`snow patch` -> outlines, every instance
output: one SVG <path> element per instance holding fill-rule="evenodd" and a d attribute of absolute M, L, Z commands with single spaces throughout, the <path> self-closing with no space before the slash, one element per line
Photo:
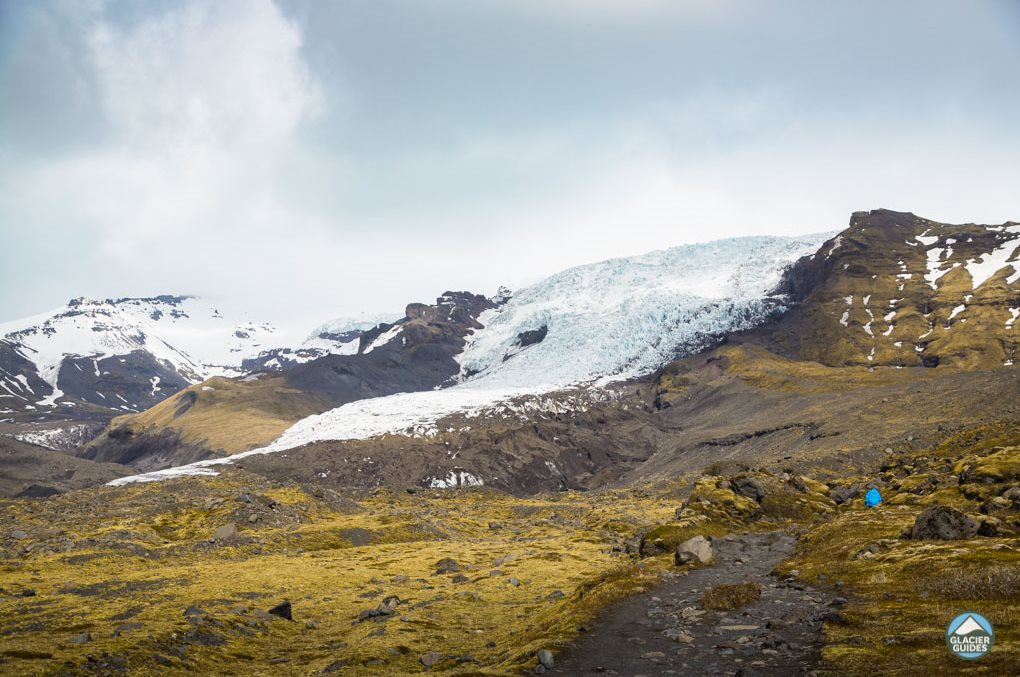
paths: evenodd
<path fill-rule="evenodd" d="M 403 328 L 401 325 L 396 325 L 384 332 L 374 339 L 369 346 L 365 347 L 364 354 L 368 354 L 377 348 L 387 344 L 399 335 Z"/>
<path fill-rule="evenodd" d="M 439 488 L 443 489 L 452 488 L 458 488 L 477 487 L 484 486 L 484 481 L 479 477 L 463 470 L 450 470 L 445 477 L 428 479 L 427 484 L 430 488 Z"/>

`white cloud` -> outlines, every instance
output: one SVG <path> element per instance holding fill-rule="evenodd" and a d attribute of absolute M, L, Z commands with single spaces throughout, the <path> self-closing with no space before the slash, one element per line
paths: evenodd
<path fill-rule="evenodd" d="M 296 246 L 323 239 L 324 217 L 314 204 L 302 200 L 309 184 L 321 189 L 321 181 L 343 177 L 343 158 L 325 161 L 301 140 L 302 126 L 324 111 L 324 95 L 301 57 L 301 32 L 269 0 L 202 2 L 196 0 L 127 28 L 100 21 L 92 27 L 89 46 L 106 129 L 98 143 L 35 167 L 14 179 L 17 186 L 5 196 L 28 221 L 46 224 L 58 231 L 82 231 L 96 259 L 98 284 L 78 283 L 97 294 L 110 287 L 112 275 L 128 294 L 169 290 L 215 293 L 261 273 L 240 261 L 253 261 L 275 252 L 294 255 Z"/>

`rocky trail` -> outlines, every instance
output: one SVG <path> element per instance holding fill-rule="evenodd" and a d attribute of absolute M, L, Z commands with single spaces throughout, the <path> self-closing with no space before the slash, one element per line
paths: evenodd
<path fill-rule="evenodd" d="M 803 585 L 791 577 L 781 578 L 772 573 L 775 566 L 793 553 L 795 538 L 779 531 L 761 534 L 729 535 L 713 541 L 714 563 L 705 567 L 674 571 L 666 581 L 647 591 L 630 597 L 606 609 L 574 645 L 555 657 L 546 674 L 581 675 L 724 675 L 750 676 L 811 674 L 818 667 L 822 642 L 822 621 L 834 617 L 845 600 Z M 728 610 L 713 610 L 702 607 L 705 591 L 716 586 L 756 582 L 762 588 L 760 597 L 745 606 Z"/>

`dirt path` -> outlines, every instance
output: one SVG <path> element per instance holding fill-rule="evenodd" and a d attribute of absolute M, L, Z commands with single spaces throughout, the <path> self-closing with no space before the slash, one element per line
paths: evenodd
<path fill-rule="evenodd" d="M 771 574 L 774 567 L 793 552 L 795 541 L 790 535 L 774 532 L 765 534 L 731 535 L 714 541 L 715 565 L 685 572 L 679 569 L 651 591 L 635 595 L 607 609 L 573 646 L 555 657 L 555 666 L 546 674 L 569 675 L 625 675 L 629 677 L 660 675 L 694 675 L 785 676 L 809 673 L 819 665 L 822 617 L 836 612 L 842 600 Z M 745 607 L 728 611 L 702 610 L 700 602 L 705 589 L 723 583 L 736 583 L 755 581 L 763 587 L 761 599 Z"/>

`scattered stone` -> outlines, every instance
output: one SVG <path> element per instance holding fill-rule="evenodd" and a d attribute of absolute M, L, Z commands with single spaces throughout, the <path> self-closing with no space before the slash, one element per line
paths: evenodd
<path fill-rule="evenodd" d="M 461 568 L 458 562 L 451 558 L 443 558 L 436 563 L 436 575 L 442 574 L 459 572 Z"/>
<path fill-rule="evenodd" d="M 548 669 L 552 669 L 554 667 L 555 663 L 554 657 L 551 651 L 543 649 L 538 652 L 538 660 L 541 665 Z"/>
<path fill-rule="evenodd" d="M 980 511 L 985 514 L 989 514 L 1000 511 L 1011 509 L 1013 505 L 1011 501 L 1001 496 L 997 496 L 990 499 L 980 506 Z"/>
<path fill-rule="evenodd" d="M 93 636 L 88 632 L 84 632 L 70 638 L 68 641 L 73 644 L 83 644 L 91 641 Z"/>
<path fill-rule="evenodd" d="M 847 486 L 839 486 L 830 488 L 829 497 L 837 504 L 843 504 L 855 498 L 859 495 L 860 488 L 858 483 Z"/>
<path fill-rule="evenodd" d="M 321 670 L 319 674 L 330 674 L 338 672 L 344 668 L 350 666 L 350 659 L 341 659 L 336 661 L 335 661 Z"/>
<path fill-rule="evenodd" d="M 713 559 L 714 555 L 711 543 L 703 536 L 699 535 L 685 541 L 678 546 L 675 555 L 675 561 L 676 565 L 682 565 L 694 561 L 701 563 L 710 563 Z"/>
<path fill-rule="evenodd" d="M 552 601 L 556 601 L 565 597 L 565 593 L 560 590 L 555 590 L 548 594 L 545 599 Z"/>
<path fill-rule="evenodd" d="M 451 578 L 451 582 L 455 584 L 459 584 L 467 582 L 471 579 L 465 575 L 461 574 L 457 574 Z"/>
<path fill-rule="evenodd" d="M 665 653 L 660 651 L 652 651 L 644 653 L 641 657 L 644 659 L 654 661 L 660 661 L 665 659 L 666 657 Z"/>
<path fill-rule="evenodd" d="M 29 536 L 25 531 L 19 530 L 15 530 L 10 533 L 10 538 L 17 540 L 22 540 L 28 538 Z"/>
<path fill-rule="evenodd" d="M 174 662 L 169 658 L 163 655 L 159 654 L 152 655 L 153 661 L 162 666 L 167 667 L 174 667 Z"/>
<path fill-rule="evenodd" d="M 515 587 L 520 587 L 521 583 L 518 579 L 514 577 L 511 577 L 507 579 L 507 583 Z"/>
<path fill-rule="evenodd" d="M 764 487 L 760 481 L 752 477 L 739 477 L 731 480 L 730 484 L 733 491 L 738 494 L 754 500 L 759 503 L 764 499 L 765 493 Z"/>
<path fill-rule="evenodd" d="M 267 613 L 288 620 L 293 620 L 292 615 L 292 606 L 290 601 L 285 600 L 279 604 L 269 609 Z"/>
<path fill-rule="evenodd" d="M 429 652 L 419 657 L 419 661 L 426 669 L 430 669 L 443 658 L 438 652 Z"/>
<path fill-rule="evenodd" d="M 352 546 L 359 547 L 371 544 L 373 534 L 370 530 L 356 527 L 339 530 L 340 536 L 345 539 L 351 542 Z"/>
<path fill-rule="evenodd" d="M 214 539 L 218 541 L 225 542 L 235 539 L 237 536 L 237 532 L 236 523 L 230 522 L 219 527 L 215 530 Z"/>
<path fill-rule="evenodd" d="M 667 638 L 675 642 L 689 644 L 694 642 L 695 638 L 678 627 L 666 629 L 663 633 Z"/>
<path fill-rule="evenodd" d="M 184 610 L 183 615 L 186 618 L 195 618 L 204 617 L 207 613 L 202 609 L 195 606 L 189 606 Z"/>
<path fill-rule="evenodd" d="M 835 597 L 830 601 L 830 606 L 845 606 L 848 602 L 847 598 L 843 597 Z"/>
<path fill-rule="evenodd" d="M 121 634 L 144 627 L 144 624 L 140 622 L 131 622 L 129 623 L 125 623 L 118 626 L 114 629 L 113 634 L 114 637 L 119 637 Z"/>
<path fill-rule="evenodd" d="M 956 540 L 970 538 L 977 534 L 979 527 L 978 522 L 972 519 L 957 509 L 940 505 L 936 505 L 927 508 L 919 514 L 911 531 L 910 538 L 914 540 Z"/>

